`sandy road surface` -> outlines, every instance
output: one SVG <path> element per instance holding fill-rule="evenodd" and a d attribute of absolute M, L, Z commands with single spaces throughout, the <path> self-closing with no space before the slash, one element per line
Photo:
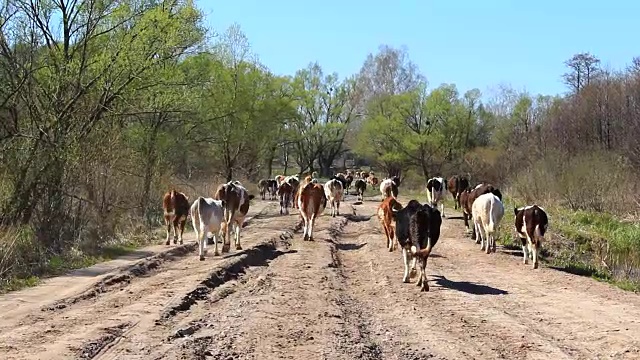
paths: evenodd
<path fill-rule="evenodd" d="M 400 252 L 389 253 L 374 213 L 379 201 L 371 200 L 355 205 L 351 196 L 341 207 L 343 216 L 332 218 L 326 213 L 318 219 L 314 242 L 302 242 L 296 209 L 290 216 L 278 216 L 276 206 L 268 206 L 242 230 L 243 251 L 199 262 L 194 252 L 169 256 L 150 266 L 123 270 L 78 297 L 77 291 L 65 291 L 64 295 L 42 291 L 37 302 L 21 304 L 19 292 L 0 299 L 3 311 L 0 315 L 0 358 L 5 359 L 462 359 L 640 359 L 640 297 L 596 281 L 544 268 L 534 271 L 517 257 L 504 253 L 485 255 L 464 233 L 461 219 L 444 220 L 441 238 L 427 267 L 431 291 L 423 294 L 416 285 L 402 283 L 402 262 Z M 503 231 L 510 231 L 510 224 L 502 224 Z M 66 281 L 73 286 L 74 277 Z"/>

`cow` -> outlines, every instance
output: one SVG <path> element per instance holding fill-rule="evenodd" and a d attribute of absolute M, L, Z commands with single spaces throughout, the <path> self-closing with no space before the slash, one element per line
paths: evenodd
<path fill-rule="evenodd" d="M 365 180 L 359 178 L 355 180 L 354 186 L 356 190 L 358 198 L 359 201 L 363 201 L 363 195 L 366 189 L 367 184 Z"/>
<path fill-rule="evenodd" d="M 397 198 L 398 194 L 398 188 L 400 183 L 400 179 L 395 176 L 390 178 L 384 179 L 380 184 L 380 191 L 382 194 L 383 199 L 391 196 L 392 197 Z"/>
<path fill-rule="evenodd" d="M 276 180 L 270 179 L 268 181 L 267 188 L 267 192 L 268 192 L 270 196 L 270 200 L 275 200 L 278 194 L 278 184 Z"/>
<path fill-rule="evenodd" d="M 235 238 L 234 241 L 236 250 L 242 250 L 240 242 L 240 232 L 249 209 L 250 204 L 250 200 L 255 199 L 254 195 L 248 193 L 245 187 L 238 181 L 232 181 L 220 185 L 217 189 L 213 199 L 219 200 L 223 200 L 225 204 L 224 209 L 224 221 L 222 230 L 224 234 L 223 240 L 222 253 L 229 252 L 230 248 L 230 227 L 234 227 Z"/>
<path fill-rule="evenodd" d="M 262 200 L 265 200 L 265 196 L 269 185 L 269 180 L 267 179 L 261 179 L 258 183 L 258 187 L 260 195 Z"/>
<path fill-rule="evenodd" d="M 368 183 L 374 186 L 376 186 L 379 182 L 378 178 L 374 176 L 369 176 L 366 178 Z"/>
<path fill-rule="evenodd" d="M 471 219 L 472 213 L 472 207 L 473 203 L 477 197 L 486 193 L 492 193 L 498 197 L 502 202 L 502 193 L 496 187 L 491 184 L 487 183 L 480 183 L 474 189 L 469 188 L 461 193 L 460 198 L 461 205 L 463 210 L 463 218 L 465 226 L 469 231 L 469 224 L 468 219 Z M 476 237 L 475 230 L 475 226 L 471 228 L 471 236 L 474 240 Z"/>
<path fill-rule="evenodd" d="M 344 192 L 347 196 L 350 189 L 353 182 L 354 178 L 352 174 L 347 174 L 347 175 L 345 178 L 345 183 Z"/>
<path fill-rule="evenodd" d="M 535 204 L 517 208 L 514 207 L 515 223 L 516 233 L 520 239 L 523 251 L 523 262 L 526 266 L 530 254 L 533 261 L 533 269 L 538 269 L 539 254 L 548 225 L 548 216 L 544 209 Z"/>
<path fill-rule="evenodd" d="M 449 191 L 452 195 L 454 199 L 454 209 L 458 209 L 461 208 L 460 197 L 461 193 L 469 187 L 469 182 L 468 178 L 462 175 L 455 175 L 450 177 L 448 181 L 447 187 Z"/>
<path fill-rule="evenodd" d="M 441 209 L 441 216 L 445 218 L 444 207 L 444 199 L 446 191 L 444 178 L 440 177 L 433 177 L 427 181 L 427 187 L 428 202 L 436 208 L 439 202 Z"/>
<path fill-rule="evenodd" d="M 177 244 L 179 238 L 179 244 L 183 244 L 183 235 L 190 206 L 187 196 L 183 193 L 173 189 L 163 195 L 163 204 L 164 218 L 166 226 L 166 240 L 165 245 L 170 245 L 170 233 L 171 227 L 173 224 L 174 236 L 173 244 Z"/>
<path fill-rule="evenodd" d="M 297 204 L 300 193 L 303 187 L 307 184 L 314 181 L 314 177 L 313 179 L 312 176 L 306 176 L 301 183 L 295 185 L 295 181 L 292 181 L 293 207 L 297 209 Z M 317 179 L 316 182 L 317 184 Z"/>
<path fill-rule="evenodd" d="M 363 179 L 368 180 L 366 179 L 370 176 L 369 172 L 365 171 L 361 171 L 360 173 L 360 177 Z"/>
<path fill-rule="evenodd" d="M 491 251 L 496 252 L 496 247 L 495 238 L 500 223 L 504 215 L 504 207 L 500 199 L 492 193 L 487 193 L 477 197 L 472 206 L 472 217 L 474 224 L 476 235 L 476 243 L 481 245 L 481 250 L 485 249 L 486 242 L 486 253 L 490 254 Z"/>
<path fill-rule="evenodd" d="M 324 193 L 331 206 L 331 216 L 334 217 L 339 214 L 340 202 L 343 196 L 343 184 L 336 176 L 334 178 L 328 181 L 324 185 Z"/>
<path fill-rule="evenodd" d="M 409 262 L 413 261 L 412 268 L 415 269 L 416 260 L 420 259 L 420 275 L 416 285 L 421 287 L 421 291 L 429 291 L 426 268 L 428 258 L 433 248 L 439 239 L 442 220 L 441 215 L 437 209 L 428 204 L 421 205 L 417 200 L 410 200 L 406 207 L 399 210 L 392 209 L 392 216 L 396 222 L 396 238 L 402 249 L 405 270 L 404 271 L 403 282 L 408 283 L 410 275 L 409 272 Z"/>
<path fill-rule="evenodd" d="M 300 187 L 300 181 L 298 175 L 294 175 L 286 177 L 284 181 L 290 184 L 292 187 L 294 195 L 293 203 L 293 207 L 297 209 L 297 203 L 295 199 Z"/>
<path fill-rule="evenodd" d="M 393 197 L 386 197 L 381 203 L 378 208 L 377 213 L 378 218 L 384 231 L 387 242 L 387 247 L 390 253 L 396 248 L 395 239 L 396 223 L 393 218 L 392 209 L 398 210 L 402 209 L 402 205 Z"/>
<path fill-rule="evenodd" d="M 304 222 L 304 230 L 303 241 L 313 241 L 313 230 L 316 218 L 321 215 L 326 207 L 327 199 L 322 185 L 313 182 L 305 185 L 300 193 L 298 200 L 298 206 Z"/>
<path fill-rule="evenodd" d="M 278 189 L 278 194 L 280 205 L 280 213 L 281 215 L 285 214 L 289 215 L 289 206 L 291 202 L 291 198 L 293 194 L 293 188 L 289 183 L 283 182 Z"/>
<path fill-rule="evenodd" d="M 193 203 L 190 208 L 190 213 L 193 227 L 195 231 L 197 240 L 199 247 L 199 260 L 204 261 L 207 250 L 206 248 L 208 240 L 205 236 L 208 232 L 212 233 L 212 240 L 214 243 L 214 256 L 219 256 L 218 247 L 218 238 L 224 222 L 225 201 L 211 198 L 198 197 Z"/>

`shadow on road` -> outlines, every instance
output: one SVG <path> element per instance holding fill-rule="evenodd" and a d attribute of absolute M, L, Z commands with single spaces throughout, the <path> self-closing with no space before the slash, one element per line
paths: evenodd
<path fill-rule="evenodd" d="M 499 289 L 484 285 L 477 284 L 465 281 L 460 281 L 460 282 L 448 280 L 443 276 L 438 275 L 434 275 L 436 284 L 440 285 L 442 287 L 463 292 L 470 294 L 479 295 L 505 295 L 509 293 L 504 290 Z"/>

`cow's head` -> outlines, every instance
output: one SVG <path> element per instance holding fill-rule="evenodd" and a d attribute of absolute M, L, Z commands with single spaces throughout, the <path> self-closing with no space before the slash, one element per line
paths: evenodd
<path fill-rule="evenodd" d="M 519 212 L 519 209 L 518 208 L 514 206 L 514 215 L 515 215 L 517 216 Z"/>

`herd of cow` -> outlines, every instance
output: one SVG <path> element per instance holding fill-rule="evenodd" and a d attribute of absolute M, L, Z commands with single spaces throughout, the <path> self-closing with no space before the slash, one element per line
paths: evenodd
<path fill-rule="evenodd" d="M 501 190 L 491 184 L 483 182 L 471 188 L 468 176 L 454 175 L 446 181 L 441 177 L 430 178 L 427 183 L 427 203 L 422 204 L 416 200 L 410 200 L 404 207 L 398 200 L 398 191 L 401 181 L 396 175 L 379 181 L 372 173 L 347 171 L 333 176 L 325 184 L 319 184 L 315 173 L 308 175 L 301 181 L 298 175 L 285 176 L 280 174 L 273 179 L 261 179 L 258 186 L 262 199 L 279 200 L 281 215 L 288 215 L 290 206 L 298 209 L 303 221 L 303 240 L 312 242 L 315 221 L 329 204 L 332 216 L 339 215 L 340 203 L 353 185 L 359 201 L 363 201 L 363 196 L 367 186 L 380 184 L 381 201 L 377 213 L 387 241 L 388 250 L 393 251 L 398 243 L 402 250 L 404 265 L 403 282 L 409 282 L 410 272 L 415 271 L 418 260 L 420 261 L 420 273 L 417 283 L 423 292 L 429 290 L 426 273 L 427 260 L 440 235 L 440 230 L 444 214 L 444 200 L 447 189 L 453 195 L 455 209 L 461 208 L 465 226 L 475 240 L 487 254 L 496 251 L 495 239 L 498 226 L 504 215 Z M 241 251 L 240 230 L 250 207 L 250 201 L 254 198 L 239 181 L 230 181 L 218 187 L 213 198 L 198 197 L 191 205 L 185 194 L 172 189 L 165 194 L 163 200 L 164 217 L 167 228 L 166 245 L 170 245 L 170 232 L 172 224 L 174 229 L 174 244 L 183 243 L 182 236 L 188 215 L 190 215 L 199 246 L 199 259 L 203 261 L 208 243 L 214 241 L 214 256 L 218 256 L 218 238 L 222 236 L 222 253 L 230 251 L 230 228 L 233 228 L 235 248 Z M 547 214 L 542 207 L 534 204 L 514 209 L 516 234 L 521 241 L 524 265 L 531 258 L 534 269 L 538 268 L 539 254 L 548 224 Z M 207 232 L 212 234 L 210 238 L 206 237 Z M 474 226 L 468 226 L 471 219 Z"/>

